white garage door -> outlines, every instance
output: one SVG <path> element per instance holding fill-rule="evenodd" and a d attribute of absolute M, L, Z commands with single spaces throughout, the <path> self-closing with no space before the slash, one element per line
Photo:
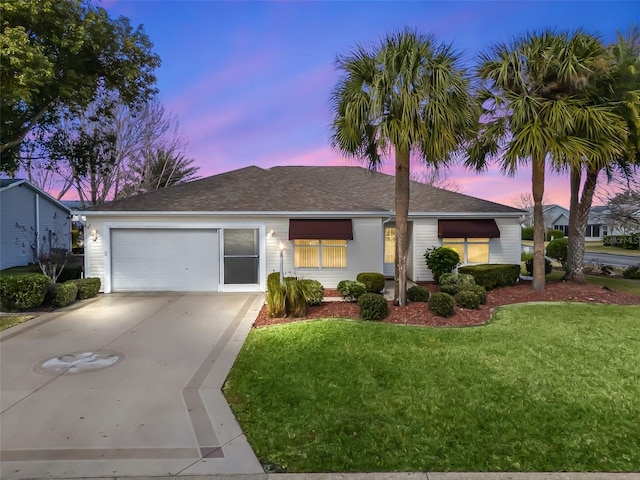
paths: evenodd
<path fill-rule="evenodd" d="M 112 291 L 218 291 L 219 270 L 218 235 L 216 230 L 168 229 L 111 229 L 111 269 Z"/>

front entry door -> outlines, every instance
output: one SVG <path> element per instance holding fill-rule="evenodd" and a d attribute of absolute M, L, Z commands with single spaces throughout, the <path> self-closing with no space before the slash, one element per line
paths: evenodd
<path fill-rule="evenodd" d="M 385 224 L 384 233 L 384 247 L 383 274 L 388 277 L 394 277 L 395 273 L 395 264 L 396 242 L 396 228 L 395 224 L 387 223 L 389 224 Z"/>

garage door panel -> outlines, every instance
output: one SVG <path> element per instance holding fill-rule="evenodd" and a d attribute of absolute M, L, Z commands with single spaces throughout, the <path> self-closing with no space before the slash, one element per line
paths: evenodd
<path fill-rule="evenodd" d="M 218 235 L 216 229 L 111 229 L 111 241 L 112 291 L 217 291 L 219 272 Z"/>

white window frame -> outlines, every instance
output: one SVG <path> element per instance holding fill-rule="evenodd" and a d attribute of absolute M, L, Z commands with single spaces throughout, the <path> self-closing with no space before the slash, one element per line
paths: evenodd
<path fill-rule="evenodd" d="M 466 238 L 459 237 L 450 239 L 446 238 L 441 239 L 443 247 L 453 245 L 462 246 L 463 251 L 463 255 L 461 255 L 461 263 L 470 265 L 477 264 L 490 263 L 491 253 L 491 238 L 483 237 L 484 238 L 464 237 Z M 468 262 L 468 245 L 487 245 L 487 262 Z M 452 241 L 454 240 L 464 240 L 462 241 Z"/>

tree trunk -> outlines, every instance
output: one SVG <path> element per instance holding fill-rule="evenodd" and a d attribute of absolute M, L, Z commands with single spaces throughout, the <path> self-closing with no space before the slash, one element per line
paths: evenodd
<path fill-rule="evenodd" d="M 532 288 L 536 291 L 542 291 L 545 287 L 545 230 L 542 200 L 544 193 L 545 163 L 544 157 L 532 160 L 532 193 L 534 201 L 534 234 L 533 247 L 534 251 L 533 264 L 533 277 Z"/>
<path fill-rule="evenodd" d="M 578 202 L 578 195 L 580 186 L 581 174 L 581 169 L 575 172 L 572 168 L 571 181 L 571 199 L 569 223 L 569 235 L 568 252 L 566 270 L 566 279 L 578 283 L 585 283 L 584 270 L 585 234 L 590 210 L 597 183 L 598 171 L 587 168 L 584 185 Z"/>
<path fill-rule="evenodd" d="M 408 149 L 406 151 L 396 147 L 395 197 L 396 231 L 396 266 L 394 303 L 398 306 L 405 306 L 407 302 L 406 297 L 407 272 L 408 228 L 408 214 L 410 193 L 409 188 L 410 169 L 409 166 L 410 153 Z"/>

